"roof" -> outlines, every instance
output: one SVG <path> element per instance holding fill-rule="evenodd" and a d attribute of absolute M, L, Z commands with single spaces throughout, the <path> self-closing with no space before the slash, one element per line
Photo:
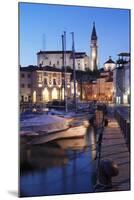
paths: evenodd
<path fill-rule="evenodd" d="M 64 70 L 60 69 L 50 66 L 46 66 L 40 67 L 31 65 L 26 67 L 22 67 L 21 66 L 20 71 L 40 71 L 38 70 L 43 71 L 59 72 L 64 72 L 62 71 Z M 68 71 L 67 73 L 69 73 Z"/>
<path fill-rule="evenodd" d="M 37 52 L 37 55 L 44 54 L 63 54 L 63 51 L 41 51 Z M 82 58 L 86 56 L 87 56 L 86 53 L 87 52 L 75 52 L 75 58 Z M 66 52 L 67 54 L 71 54 L 71 59 L 72 57 L 72 51 L 68 50 Z"/>
<path fill-rule="evenodd" d="M 39 50 L 41 51 L 37 52 L 37 55 L 42 54 L 62 54 L 64 52 L 62 51 L 43 51 Z M 71 50 L 67 50 L 66 53 L 72 53 L 72 51 Z"/>
<path fill-rule="evenodd" d="M 76 59 L 83 58 L 86 56 L 87 56 L 85 52 L 75 52 L 75 57 Z M 72 53 L 70 58 L 74 58 L 73 57 Z"/>
<path fill-rule="evenodd" d="M 115 64 L 115 63 L 111 58 L 111 56 L 109 56 L 109 59 L 103 64 L 113 64 L 111 63 Z"/>
<path fill-rule="evenodd" d="M 95 23 L 94 21 L 93 26 L 91 37 L 91 40 L 97 40 L 96 28 L 95 27 Z"/>
<path fill-rule="evenodd" d="M 124 52 L 121 53 L 117 55 L 120 56 L 130 57 L 130 53 Z"/>
<path fill-rule="evenodd" d="M 113 78 L 111 77 L 110 77 L 105 81 L 108 82 L 113 82 Z"/>
<path fill-rule="evenodd" d="M 32 65 L 30 65 L 26 67 L 20 67 L 20 71 L 36 71 L 38 68 L 38 66 L 34 65 L 36 66 Z"/>

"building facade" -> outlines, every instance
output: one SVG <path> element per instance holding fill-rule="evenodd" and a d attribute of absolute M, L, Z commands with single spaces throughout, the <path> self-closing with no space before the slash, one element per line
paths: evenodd
<path fill-rule="evenodd" d="M 66 77 L 66 84 L 67 96 L 70 97 L 71 95 L 71 73 L 67 73 L 65 74 L 61 71 L 63 70 L 53 68 L 48 66 L 39 68 L 40 67 L 34 66 L 31 66 L 27 67 L 21 67 L 20 72 L 20 101 L 23 102 L 39 103 L 52 101 L 55 100 L 64 100 L 64 94 L 65 80 Z"/>
<path fill-rule="evenodd" d="M 63 65 L 63 58 L 62 60 L 63 55 L 63 51 L 39 51 L 37 54 L 37 65 L 40 66 L 51 66 L 56 68 L 61 69 Z M 84 71 L 88 68 L 89 64 L 89 58 L 86 54 L 85 52 L 75 52 L 75 68 L 76 70 L 80 70 Z M 66 66 L 73 68 L 73 60 L 72 51 L 66 51 Z"/>
<path fill-rule="evenodd" d="M 79 78 L 78 83 L 78 88 L 79 98 L 82 100 L 89 101 L 93 101 L 95 100 L 101 102 L 109 103 L 113 103 L 113 72 L 111 71 L 107 71 L 101 70 L 99 75 L 95 76 L 86 74 L 85 75 L 81 75 L 81 77 L 84 76 L 85 76 L 85 80 L 84 77 L 82 82 L 81 79 L 82 78 Z M 88 77 L 86 76 L 88 75 Z"/>
<path fill-rule="evenodd" d="M 117 104 L 130 104 L 130 54 L 128 53 L 122 53 L 118 54 L 119 57 L 117 61 L 116 67 L 113 71 L 114 90 L 114 102 Z"/>
<path fill-rule="evenodd" d="M 104 69 L 105 71 L 109 71 L 110 70 L 111 71 L 115 69 L 116 65 L 116 64 L 112 59 L 110 55 L 109 58 L 104 64 Z"/>
<path fill-rule="evenodd" d="M 90 43 L 90 55 L 87 55 L 86 52 L 75 52 L 75 69 L 84 71 L 89 70 L 93 71 L 97 69 L 98 63 L 98 57 L 97 36 L 96 31 L 95 24 L 94 22 L 93 27 Z M 60 69 L 63 67 L 63 51 L 40 51 L 38 52 L 37 53 L 37 66 L 51 66 Z M 66 53 L 66 66 L 71 67 L 69 68 L 73 69 L 73 55 L 71 50 L 67 50 Z"/>

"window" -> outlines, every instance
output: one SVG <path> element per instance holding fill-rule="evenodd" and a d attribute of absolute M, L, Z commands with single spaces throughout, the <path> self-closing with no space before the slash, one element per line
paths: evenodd
<path fill-rule="evenodd" d="M 31 84 L 26 85 L 29 87 L 27 88 L 31 88 Z"/>
<path fill-rule="evenodd" d="M 53 67 L 55 67 L 55 64 L 53 64 Z"/>
<path fill-rule="evenodd" d="M 21 102 L 24 102 L 24 96 L 21 96 Z"/>
<path fill-rule="evenodd" d="M 56 73 L 53 73 L 53 77 L 56 77 Z"/>
<path fill-rule="evenodd" d="M 26 86 L 23 84 L 21 84 L 21 88 L 24 88 Z"/>
<path fill-rule="evenodd" d="M 30 78 L 31 76 L 31 74 L 28 74 L 27 77 Z"/>
<path fill-rule="evenodd" d="M 53 79 L 53 85 L 56 85 L 56 81 L 57 80 Z"/>
<path fill-rule="evenodd" d="M 57 61 L 57 65 L 59 65 L 59 61 Z"/>
<path fill-rule="evenodd" d="M 31 96 L 28 96 L 28 101 L 31 102 Z"/>
<path fill-rule="evenodd" d="M 51 60 L 49 63 L 50 67 L 51 65 Z"/>
<path fill-rule="evenodd" d="M 62 80 L 62 85 L 66 84 L 65 83 L 65 80 L 63 78 Z"/>
<path fill-rule="evenodd" d="M 28 99 L 26 95 L 25 100 L 26 102 Z"/>
<path fill-rule="evenodd" d="M 44 84 L 47 85 L 47 79 L 45 77 L 44 82 Z"/>
<path fill-rule="evenodd" d="M 24 78 L 25 76 L 25 74 L 23 72 L 21 75 L 21 78 Z"/>

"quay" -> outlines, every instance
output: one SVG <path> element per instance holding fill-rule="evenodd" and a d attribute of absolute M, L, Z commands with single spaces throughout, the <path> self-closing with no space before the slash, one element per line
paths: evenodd
<path fill-rule="evenodd" d="M 130 190 L 130 154 L 129 149 L 127 145 L 121 129 L 116 119 L 112 117 L 109 117 L 108 120 L 109 121 L 108 126 L 104 128 L 102 143 L 101 150 L 101 160 L 109 159 L 109 160 L 113 161 L 118 165 L 119 173 L 117 176 L 112 177 L 112 188 L 108 188 L 104 189 L 99 188 L 95 191 L 97 192 L 101 192 L 118 191 L 125 191 Z"/>

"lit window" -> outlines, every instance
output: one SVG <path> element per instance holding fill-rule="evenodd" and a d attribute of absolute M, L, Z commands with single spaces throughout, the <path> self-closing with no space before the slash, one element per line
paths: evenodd
<path fill-rule="evenodd" d="M 52 93 L 52 101 L 54 99 L 58 99 L 58 92 L 56 88 L 53 88 Z"/>
<path fill-rule="evenodd" d="M 33 101 L 35 104 L 36 100 L 36 91 L 34 91 L 33 94 Z"/>
<path fill-rule="evenodd" d="M 39 82 L 38 87 L 41 88 L 42 86 L 41 82 L 40 84 Z"/>

